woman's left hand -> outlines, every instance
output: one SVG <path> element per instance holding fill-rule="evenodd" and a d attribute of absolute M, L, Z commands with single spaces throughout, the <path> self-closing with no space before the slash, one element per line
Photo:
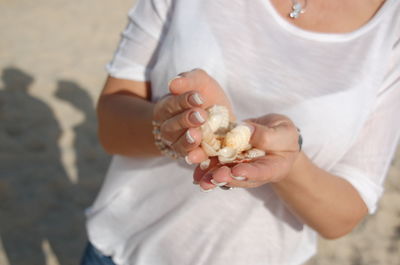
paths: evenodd
<path fill-rule="evenodd" d="M 263 150 L 267 153 L 265 156 L 246 162 L 235 164 L 229 164 L 223 165 L 218 163 L 217 159 L 213 158 L 208 169 L 203 170 L 198 166 L 194 173 L 194 182 L 199 184 L 203 190 L 210 190 L 217 186 L 251 188 L 258 187 L 267 183 L 281 181 L 288 175 L 292 168 L 300 151 L 299 140 L 299 133 L 296 127 L 290 119 L 282 115 L 276 114 L 269 114 L 259 118 L 246 121 L 254 130 L 249 143 L 255 148 Z"/>

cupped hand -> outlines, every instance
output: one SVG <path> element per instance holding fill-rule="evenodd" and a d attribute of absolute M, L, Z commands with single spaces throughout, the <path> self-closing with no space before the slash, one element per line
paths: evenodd
<path fill-rule="evenodd" d="M 296 127 L 290 119 L 282 115 L 276 114 L 269 114 L 256 119 L 251 119 L 246 122 L 255 128 L 250 141 L 252 147 L 266 151 L 266 155 L 247 162 L 222 165 L 218 163 L 214 158 L 207 169 L 203 170 L 198 166 L 194 173 L 194 182 L 199 184 L 203 190 L 209 190 L 219 186 L 250 188 L 258 187 L 267 183 L 278 182 L 288 176 L 300 152 L 299 139 L 299 133 Z"/>
<path fill-rule="evenodd" d="M 200 146 L 201 140 L 201 131 L 200 126 L 206 121 L 207 117 L 206 109 L 211 106 L 216 104 L 225 106 L 231 111 L 231 117 L 233 117 L 231 105 L 223 90 L 216 81 L 212 78 L 204 71 L 200 69 L 195 70 L 183 73 L 172 80 L 169 84 L 169 89 L 171 93 L 159 100 L 155 105 L 153 115 L 153 120 L 160 124 L 160 136 L 164 143 L 182 156 L 186 156 L 186 161 L 192 163 L 200 163 L 208 158 Z"/>

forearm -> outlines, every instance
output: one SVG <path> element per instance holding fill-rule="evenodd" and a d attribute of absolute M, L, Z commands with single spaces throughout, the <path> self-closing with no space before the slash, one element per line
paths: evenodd
<path fill-rule="evenodd" d="M 318 232 L 324 237 L 332 239 L 345 235 L 353 229 L 367 213 L 367 208 L 358 193 L 350 183 L 319 168 L 309 160 L 304 153 L 300 154 L 294 165 L 292 170 L 288 177 L 281 181 L 273 184 L 275 190 L 291 210 L 296 215 L 304 222 Z"/>
<path fill-rule="evenodd" d="M 97 109 L 99 125 L 99 138 L 104 148 L 108 153 L 128 156 L 147 157 L 161 155 L 155 146 L 152 131 L 152 116 L 154 104 L 141 98 L 128 94 L 116 94 L 107 94 L 100 97 Z"/>

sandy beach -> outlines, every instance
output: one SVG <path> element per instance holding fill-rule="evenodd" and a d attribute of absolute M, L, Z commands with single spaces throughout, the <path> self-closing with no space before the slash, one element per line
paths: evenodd
<path fill-rule="evenodd" d="M 98 143 L 96 133 L 96 118 L 94 105 L 106 76 L 104 65 L 111 59 L 122 29 L 126 23 L 126 15 L 134 0 L 107 1 L 103 0 L 71 1 L 61 0 L 0 0 L 0 181 L 0 265 L 67 265 L 78 264 L 86 239 L 84 224 L 84 209 L 91 204 L 101 184 L 110 159 Z M 306 264 L 309 265 L 400 265 L 400 152 L 398 152 L 389 172 L 385 187 L 385 193 L 380 202 L 378 212 L 370 216 L 349 235 L 335 241 L 319 240 L 319 254 Z"/>

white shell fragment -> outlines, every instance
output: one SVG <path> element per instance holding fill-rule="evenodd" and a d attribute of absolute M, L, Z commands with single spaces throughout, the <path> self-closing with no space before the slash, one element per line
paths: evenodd
<path fill-rule="evenodd" d="M 201 126 L 202 134 L 202 139 L 201 146 L 208 156 L 211 157 L 217 156 L 220 163 L 232 163 L 245 161 L 266 155 L 264 151 L 257 149 L 253 149 L 249 142 L 252 133 L 249 127 L 243 124 L 238 125 L 230 122 L 229 112 L 227 108 L 223 106 L 215 105 L 208 109 L 208 120 Z M 209 162 L 204 161 L 200 166 L 202 168 L 208 168 Z"/>

